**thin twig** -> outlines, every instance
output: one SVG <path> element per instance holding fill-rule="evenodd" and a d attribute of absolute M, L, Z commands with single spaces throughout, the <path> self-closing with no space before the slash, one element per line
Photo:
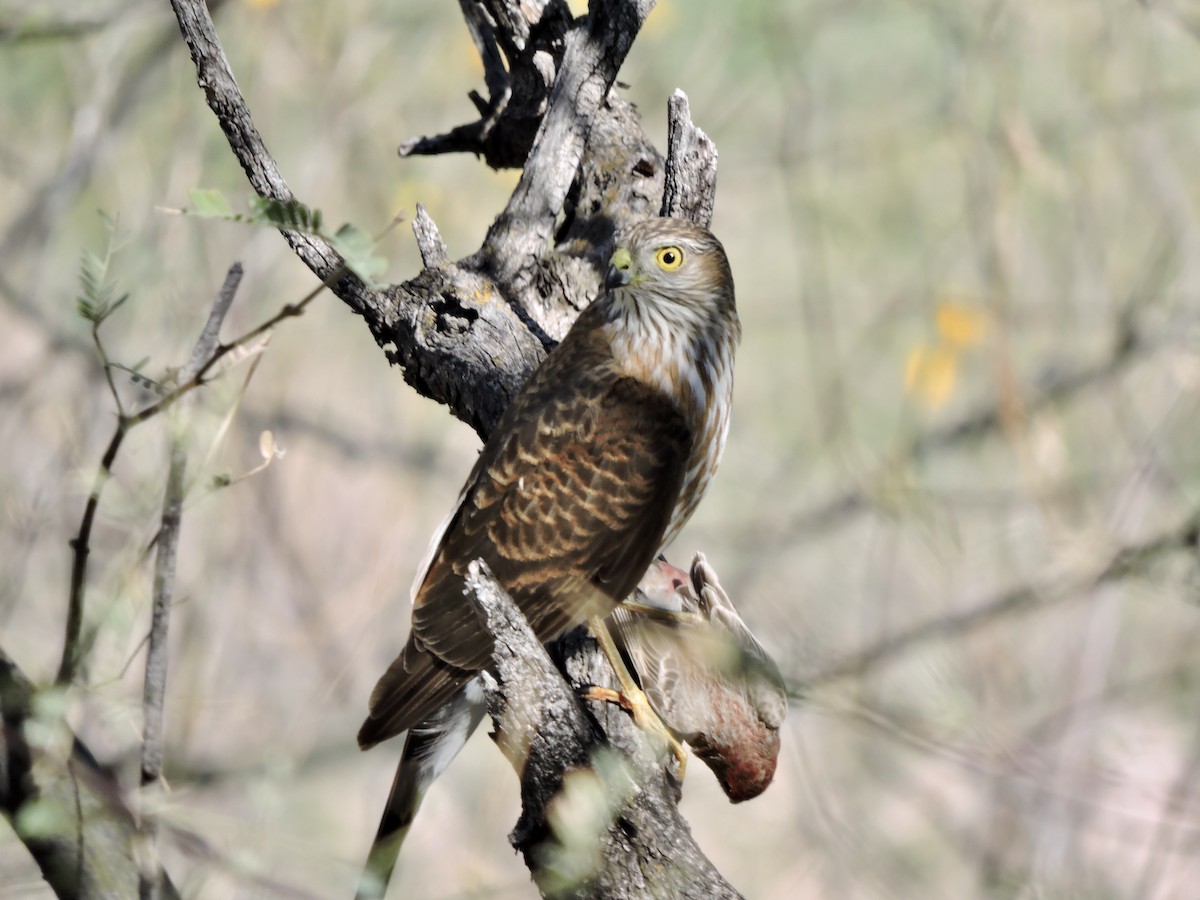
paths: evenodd
<path fill-rule="evenodd" d="M 915 647 L 937 639 L 945 640 L 968 634 L 999 619 L 1026 612 L 1051 608 L 1054 603 L 1082 596 L 1101 585 L 1146 572 L 1153 563 L 1167 553 L 1195 547 L 1200 540 L 1200 510 L 1196 510 L 1176 526 L 1143 541 L 1118 548 L 1101 564 L 1083 573 L 1059 577 L 1041 583 L 1018 585 L 969 610 L 942 616 L 913 625 L 902 632 L 884 639 L 802 681 L 805 688 L 849 677 L 860 677 L 870 670 L 911 650 Z"/>
<path fill-rule="evenodd" d="M 98 470 L 86 502 L 78 533 L 70 542 L 73 556 L 62 657 L 55 681 L 60 686 L 69 684 L 74 679 L 80 659 L 80 638 L 83 620 L 84 594 L 92 528 L 102 492 L 112 474 L 112 466 L 128 430 L 126 417 L 122 416 L 99 463 Z"/>
<path fill-rule="evenodd" d="M 108 358 L 99 334 L 99 328 L 104 319 L 100 318 L 93 321 L 91 331 L 93 342 L 101 361 L 102 367 L 108 388 L 115 404 L 119 417 L 124 417 L 125 413 L 124 406 L 112 376 L 113 364 Z"/>
<path fill-rule="evenodd" d="M 252 187 L 262 197 L 288 203 L 295 198 L 254 123 L 219 40 L 209 11 L 204 0 L 171 0 L 171 4 L 196 68 L 197 78 L 235 156 L 241 165 Z M 375 295 L 360 279 L 345 267 L 340 256 L 328 242 L 314 235 L 279 229 L 298 257 L 326 284 L 335 285 L 337 294 L 361 315 L 369 315 Z"/>
<path fill-rule="evenodd" d="M 172 602 L 187 460 L 185 424 L 182 419 L 177 422 L 171 441 L 169 468 L 163 504 L 162 522 L 158 540 L 153 587 L 153 600 L 143 692 L 143 734 L 141 760 L 142 806 L 150 791 L 160 786 L 163 762 L 164 704 L 167 672 L 170 607 Z M 162 870 L 157 851 L 157 825 L 154 817 L 141 814 L 139 818 L 140 829 L 148 854 L 139 868 L 139 897 L 143 900 L 158 900 L 161 890 Z"/>
<path fill-rule="evenodd" d="M 166 410 L 192 391 L 206 383 L 206 375 L 219 361 L 233 351 L 245 346 L 286 319 L 302 315 L 309 303 L 328 286 L 324 281 L 298 302 L 287 305 L 265 322 L 228 344 L 217 343 L 206 359 L 198 365 L 188 378 L 155 402 L 134 413 L 121 415 L 98 468 L 97 474 L 87 500 L 79 531 L 70 543 L 73 555 L 63 653 L 56 679 L 58 685 L 69 684 L 75 677 L 80 660 L 85 587 L 91 534 L 101 495 L 112 473 L 112 467 L 122 443 L 129 431 Z M 218 299 L 218 305 L 227 291 L 235 290 L 241 276 L 231 268 Z M 201 342 L 216 337 L 215 332 L 210 335 L 212 314 L 202 333 Z M 335 270 L 329 280 L 337 279 L 344 271 L 344 267 Z M 190 360 L 187 369 L 194 368 Z"/>
<path fill-rule="evenodd" d="M 232 352 L 247 345 L 286 319 L 301 316 L 307 307 L 330 283 L 343 275 L 347 269 L 343 266 L 333 272 L 327 280 L 314 288 L 297 303 L 286 305 L 272 317 L 228 344 L 218 344 L 196 370 L 193 375 L 154 403 L 126 417 L 130 427 L 140 424 L 169 408 L 190 392 L 208 382 L 206 376 L 219 361 Z"/>
<path fill-rule="evenodd" d="M 154 573 L 152 613 L 143 690 L 143 734 L 141 760 L 142 805 L 151 790 L 156 789 L 161 783 L 164 752 L 164 728 L 170 610 L 172 602 L 183 504 L 186 492 L 187 443 L 187 420 L 182 414 L 176 418 L 171 439 L 168 471 Z M 217 352 L 221 325 L 232 303 L 243 274 L 242 265 L 235 262 L 230 268 L 181 376 L 193 380 Z M 142 814 L 139 825 L 148 853 L 139 868 L 139 897 L 143 900 L 159 900 L 163 874 L 157 851 L 157 825 L 154 817 Z"/>
<path fill-rule="evenodd" d="M 195 376 L 208 358 L 214 353 L 219 343 L 219 331 L 232 303 L 244 273 L 243 265 L 239 262 L 234 262 L 230 267 L 203 329 L 193 349 L 183 373 L 183 379 L 189 379 Z"/>

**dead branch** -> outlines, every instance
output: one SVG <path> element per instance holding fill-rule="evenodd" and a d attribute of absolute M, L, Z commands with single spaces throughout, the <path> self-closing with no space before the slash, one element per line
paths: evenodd
<path fill-rule="evenodd" d="M 704 856 L 678 810 L 679 786 L 661 763 L 665 746 L 654 747 L 625 714 L 604 703 L 588 704 L 581 700 L 534 635 L 518 609 L 481 564 L 472 562 L 468 582 L 484 622 L 496 639 L 493 655 L 496 677 L 485 677 L 489 708 L 497 731 L 492 735 L 521 778 L 523 813 L 509 840 L 521 852 L 541 892 L 548 897 L 597 898 L 740 898 Z M 613 674 L 592 640 L 580 629 L 555 647 L 574 684 L 610 683 Z"/>
<path fill-rule="evenodd" d="M 633 110 L 610 89 L 617 71 L 652 3 L 606 0 L 594 4 L 590 16 L 573 19 L 563 0 L 541 3 L 485 3 L 490 36 L 508 56 L 512 110 L 546 73 L 554 72 L 553 88 L 529 108 L 543 107 L 544 119 L 531 142 L 528 116 L 500 115 L 491 127 L 489 140 L 530 147 L 522 180 L 479 251 L 457 262 L 444 262 L 435 254 L 419 274 L 404 283 L 373 291 L 348 272 L 331 281 L 332 291 L 364 320 L 390 360 L 403 367 L 405 380 L 421 394 L 448 406 L 454 414 L 485 437 L 516 390 L 574 318 L 599 292 L 603 252 L 619 224 L 657 214 L 662 202 L 663 157 L 647 139 Z M 228 64 L 203 1 L 173 0 L 172 4 L 208 102 L 256 193 L 285 202 L 293 196 L 258 132 Z M 323 241 L 289 232 L 284 235 L 302 261 L 324 282 L 337 271 L 341 260 Z M 500 84 L 493 59 L 493 85 Z M 471 15 L 480 22 L 477 3 Z"/>

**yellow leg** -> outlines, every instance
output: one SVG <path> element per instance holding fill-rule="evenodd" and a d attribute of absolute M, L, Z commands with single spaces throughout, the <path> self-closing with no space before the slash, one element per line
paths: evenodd
<path fill-rule="evenodd" d="M 647 697 L 637 684 L 625 665 L 618 649 L 601 617 L 593 616 L 589 618 L 589 628 L 612 666 L 620 684 L 620 691 L 594 686 L 584 692 L 585 699 L 616 703 L 631 713 L 636 725 L 643 730 L 664 737 L 678 763 L 678 780 L 682 782 L 686 769 L 687 754 L 682 744 L 672 733 L 652 707 Z"/>

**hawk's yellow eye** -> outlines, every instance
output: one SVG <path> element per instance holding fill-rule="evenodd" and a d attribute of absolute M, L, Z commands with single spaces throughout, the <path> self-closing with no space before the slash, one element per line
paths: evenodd
<path fill-rule="evenodd" d="M 668 246 L 658 250 L 655 255 L 655 260 L 659 267 L 665 271 L 673 271 L 679 268 L 683 261 L 683 252 L 678 246 Z"/>

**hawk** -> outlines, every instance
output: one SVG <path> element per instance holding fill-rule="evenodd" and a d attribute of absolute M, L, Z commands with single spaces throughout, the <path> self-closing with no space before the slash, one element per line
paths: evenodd
<path fill-rule="evenodd" d="M 526 617 L 538 638 L 546 643 L 591 617 L 607 615 L 634 589 L 652 561 L 688 521 L 716 471 L 728 429 L 734 354 L 740 335 L 730 268 L 722 245 L 708 230 L 682 220 L 659 218 L 636 223 L 619 236 L 601 296 L 588 307 L 512 401 L 483 448 L 450 517 L 433 542 L 428 562 L 414 584 L 412 629 L 404 648 L 376 685 L 358 739 L 363 749 L 430 720 L 489 662 L 493 643 L 464 594 L 467 564 L 480 557 Z"/>

